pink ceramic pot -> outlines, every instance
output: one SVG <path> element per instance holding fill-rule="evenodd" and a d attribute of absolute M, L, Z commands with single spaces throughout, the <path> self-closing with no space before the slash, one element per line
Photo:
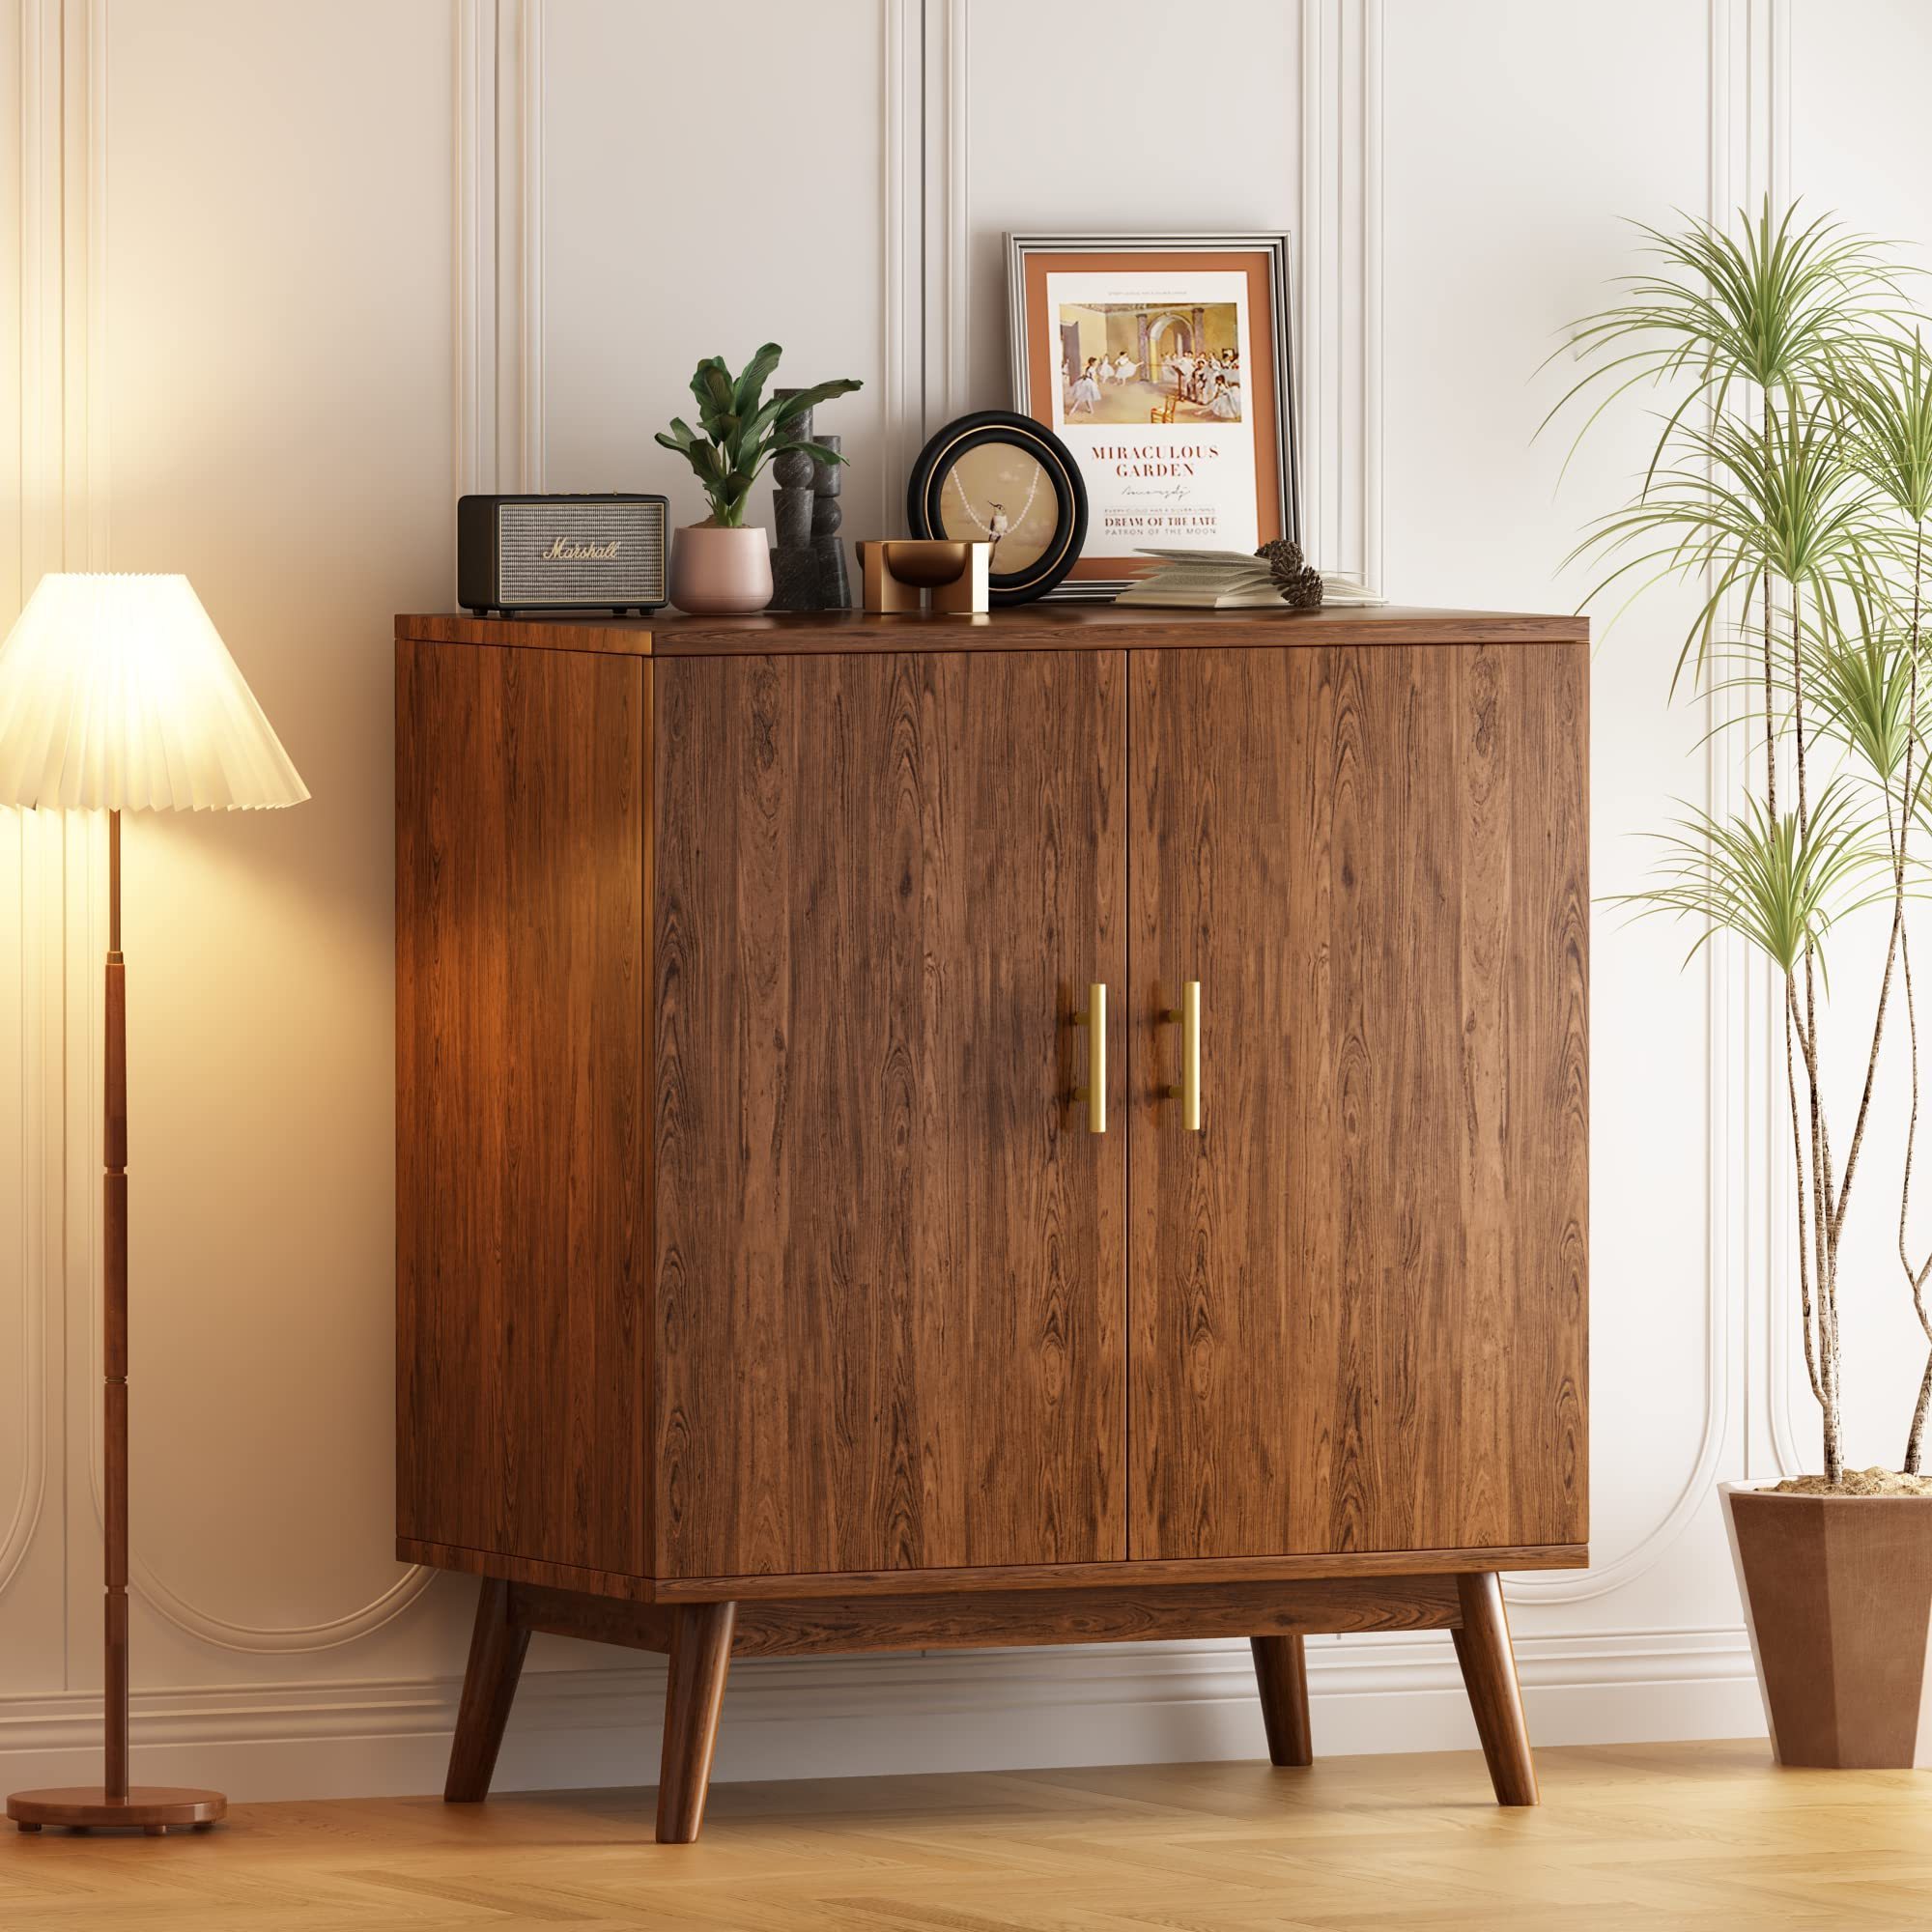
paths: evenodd
<path fill-rule="evenodd" d="M 763 611 L 773 596 L 768 535 L 761 526 L 729 527 L 702 525 L 678 527 L 674 534 L 669 573 L 669 600 L 682 611 L 695 614 L 740 614 Z"/>

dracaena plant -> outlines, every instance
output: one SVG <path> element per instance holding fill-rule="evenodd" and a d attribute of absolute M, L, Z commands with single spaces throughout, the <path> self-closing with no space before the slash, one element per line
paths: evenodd
<path fill-rule="evenodd" d="M 759 474 L 775 456 L 803 449 L 824 464 L 845 461 L 837 451 L 791 434 L 798 423 L 816 404 L 859 389 L 863 384 L 850 378 L 827 382 L 764 403 L 763 387 L 782 357 L 781 346 L 767 342 L 734 379 L 722 356 L 709 356 L 698 364 L 690 384 L 698 406 L 699 435 L 682 418 L 673 418 L 668 430 L 656 433 L 657 442 L 683 455 L 690 464 L 711 505 L 710 525 L 727 527 L 742 526 L 748 497 Z"/>
<path fill-rule="evenodd" d="M 1914 1252 L 1910 1207 L 1919 1106 L 1918 1033 L 1912 975 L 1912 930 L 1932 853 L 1932 787 L 1928 787 L 1927 528 L 1932 520 L 1932 371 L 1905 268 L 1872 239 L 1767 204 L 1733 229 L 1698 221 L 1676 233 L 1642 228 L 1647 266 L 1625 281 L 1623 301 L 1576 325 L 1569 341 L 1587 368 L 1550 413 L 1586 407 L 1578 440 L 1626 390 L 1662 401 L 1659 435 L 1634 500 L 1598 520 L 1573 555 L 1602 558 L 1604 574 L 1590 595 L 1688 579 L 1701 593 L 1671 688 L 1720 693 L 1719 728 L 1747 733 L 1747 794 L 1719 814 L 1693 810 L 1662 838 L 1654 884 L 1627 903 L 1691 923 L 1696 949 L 1722 933 L 1771 961 L 1780 1010 L 1783 1154 L 1792 1169 L 1804 1359 L 1821 1414 L 1824 1477 L 1844 1481 L 1840 1260 L 1883 1065 L 1896 1054 L 1910 1096 L 1895 1237 L 1904 1287 L 1926 1336 L 1929 1355 L 1904 1442 L 1903 1470 L 1918 1472 L 1932 1387 L 1931 1255 Z M 1833 1005 L 1828 967 L 1847 922 L 1861 910 L 1884 923 L 1885 957 L 1875 993 Z"/>

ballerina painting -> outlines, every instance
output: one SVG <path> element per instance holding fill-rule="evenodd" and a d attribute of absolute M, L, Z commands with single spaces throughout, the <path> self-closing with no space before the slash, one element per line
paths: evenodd
<path fill-rule="evenodd" d="M 1081 418 L 1099 423 L 1208 423 L 1239 418 L 1239 357 L 1243 326 L 1240 304 L 1233 299 L 1173 302 L 1068 301 L 1058 304 L 1060 424 Z M 1215 404 L 1223 378 L 1236 398 L 1233 412 Z"/>

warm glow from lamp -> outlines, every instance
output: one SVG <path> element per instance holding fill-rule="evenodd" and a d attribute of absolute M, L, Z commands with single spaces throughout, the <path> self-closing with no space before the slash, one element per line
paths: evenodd
<path fill-rule="evenodd" d="M 107 811 L 107 942 L 103 966 L 101 1246 L 103 1775 L 99 1784 L 14 1792 L 6 1811 L 22 1832 L 124 1826 L 154 1833 L 210 1827 L 225 1814 L 226 1799 L 216 1791 L 130 1782 L 128 1549 L 129 1410 L 127 963 L 121 949 L 122 811 L 272 808 L 299 804 L 309 793 L 184 575 L 54 574 L 43 578 L 0 650 L 0 805 L 41 810 Z"/>
<path fill-rule="evenodd" d="M 185 575 L 51 574 L 43 578 L 0 650 L 0 805 L 63 810 L 215 810 L 287 807 L 308 799 L 308 792 Z"/>

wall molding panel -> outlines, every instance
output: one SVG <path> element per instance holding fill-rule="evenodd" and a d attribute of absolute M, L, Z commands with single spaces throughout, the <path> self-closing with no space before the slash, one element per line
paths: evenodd
<path fill-rule="evenodd" d="M 58 1410 L 48 1392 L 58 1386 L 58 1363 L 48 1340 L 57 1330 L 47 1316 L 58 1309 L 58 1272 L 49 1266 L 49 1179 L 58 1168 L 49 1162 L 48 1045 L 59 1038 L 57 1015 L 47 1009 L 46 953 L 58 948 L 59 923 L 46 917 L 50 862 L 58 868 L 59 845 L 38 814 L 8 812 L 9 827 L 0 877 L 14 873 L 17 955 L 12 978 L 19 993 L 17 1157 L 17 1394 L 13 1419 L 19 1437 L 20 1478 L 11 1509 L 0 1526 L 0 1598 L 18 1577 L 45 1514 L 52 1430 Z M 59 1222 L 52 1222 L 57 1254 Z M 58 951 L 53 984 L 58 984 Z"/>
<path fill-rule="evenodd" d="M 900 533 L 904 523 L 901 480 L 933 429 L 969 408 L 971 189 L 969 141 L 970 0 L 883 0 L 885 100 L 883 104 L 884 342 L 885 411 L 880 485 L 880 528 Z"/>
<path fill-rule="evenodd" d="M 1652 1572 L 1708 1505 L 1715 1483 L 1748 1469 L 1748 1437 L 1741 1442 L 1733 1391 L 1752 1389 L 1749 1330 L 1764 1318 L 1752 1283 L 1765 1280 L 1766 1242 L 1778 1247 L 1777 1073 L 1774 1064 L 1770 977 L 1743 948 L 1711 947 L 1701 959 L 1710 1042 L 1706 1072 L 1708 1220 L 1702 1305 L 1706 1378 L 1698 1446 L 1684 1480 L 1657 1523 L 1621 1555 L 1582 1573 L 1523 1576 L 1509 1585 L 1513 1601 L 1569 1605 L 1609 1595 Z M 1705 216 L 1716 225 L 1731 225 L 1739 208 L 1788 194 L 1788 0 L 1708 0 L 1708 172 Z M 1714 688 L 1702 701 L 1708 730 L 1703 754 L 1706 810 L 1720 815 L 1733 809 L 1749 775 L 1747 754 L 1725 724 L 1740 698 L 1734 691 Z M 1773 1423 L 1789 1418 L 1789 1385 L 1764 1387 Z M 1772 1375 L 1781 1366 L 1776 1337 L 1790 1332 L 1774 1309 Z M 1795 1287 L 1788 1314 L 1796 1320 Z"/>
<path fill-rule="evenodd" d="M 1792 1403 L 1804 1374 L 1799 1345 L 1800 1300 L 1793 1229 L 1795 1183 L 1789 1161 L 1779 988 L 1769 963 L 1747 957 L 1733 959 L 1727 995 L 1741 1020 L 1743 1063 L 1759 1118 L 1747 1122 L 1755 1158 L 1742 1206 L 1755 1207 L 1747 1223 L 1766 1293 L 1745 1298 L 1747 1407 L 1746 1467 L 1751 1473 L 1795 1474 L 1817 1463 L 1817 1453 L 1804 1446 Z M 1714 25 L 1728 58 L 1734 102 L 1721 172 L 1728 192 L 1712 216 L 1736 221 L 1740 211 L 1755 211 L 1768 194 L 1776 205 L 1789 204 L 1792 188 L 1792 0 L 1713 0 Z M 1714 781 L 1723 807 L 1734 807 L 1761 768 L 1729 743 L 1713 753 L 1723 762 Z"/>
<path fill-rule="evenodd" d="M 69 0 L 62 25 L 65 148 L 61 197 L 66 221 L 63 379 L 62 562 L 48 567 L 108 569 L 111 495 L 107 407 L 107 141 L 108 0 Z M 105 822 L 71 818 L 56 821 L 65 844 L 65 1027 L 68 1050 L 66 1146 L 71 1156 L 62 1189 L 71 1309 L 85 1308 L 85 1346 L 71 1356 L 85 1369 L 68 1390 L 75 1426 L 84 1435 L 92 1521 L 72 1542 L 71 1561 L 75 1586 L 70 1649 L 85 1656 L 99 1640 L 99 1530 L 102 1515 L 99 1426 L 101 1256 L 99 1251 L 102 1044 L 99 1035 L 100 975 L 105 943 Z M 184 1633 L 226 1649 L 271 1652 L 328 1648 L 382 1628 L 427 1588 L 430 1574 L 410 1572 L 373 1603 L 348 1615 L 313 1625 L 280 1629 L 229 1622 L 201 1609 L 163 1580 L 140 1548 L 141 1517 L 137 1509 L 131 1532 L 129 1589 L 148 1608 Z"/>
<path fill-rule="evenodd" d="M 5 811 L 6 872 L 16 922 L 14 979 L 20 1000 L 16 1064 L 19 1086 L 14 1168 L 16 1199 L 17 1383 L 13 1426 L 17 1430 L 20 1480 L 0 1530 L 0 1599 L 14 1587 L 50 1517 L 46 1505 L 64 1420 L 60 1373 L 64 1158 L 60 1106 L 63 1037 L 62 824 L 31 813 Z M 41 575 L 59 561 L 63 531 L 62 320 L 61 13 L 54 0 L 24 0 L 19 13 L 18 388 L 12 410 L 18 431 L 18 514 L 10 530 L 10 576 L 23 601 Z M 47 1606 L 16 1600 L 10 1614 L 44 1619 Z M 59 1630 L 43 1628 L 40 1636 L 57 1645 Z"/>
<path fill-rule="evenodd" d="M 545 469 L 543 348 L 543 91 L 544 0 L 454 0 L 456 38 L 456 227 L 454 308 L 456 339 L 454 467 L 458 493 L 540 491 Z"/>
<path fill-rule="evenodd" d="M 1298 280 L 1298 386 L 1303 471 L 1303 542 L 1312 561 L 1321 569 L 1358 576 L 1373 589 L 1384 582 L 1383 427 L 1383 0 L 1302 0 L 1300 56 L 1301 173 L 1299 228 L 1291 270 Z"/>

